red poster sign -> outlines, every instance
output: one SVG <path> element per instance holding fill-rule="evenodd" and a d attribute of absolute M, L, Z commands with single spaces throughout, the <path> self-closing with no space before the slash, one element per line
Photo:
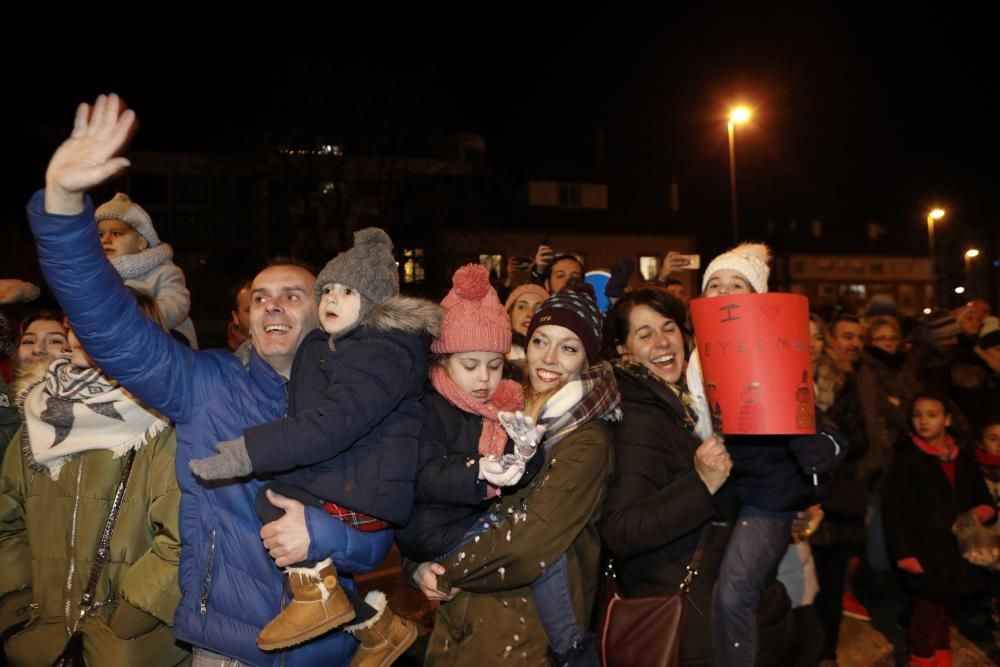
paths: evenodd
<path fill-rule="evenodd" d="M 750 434 L 815 434 L 814 399 L 809 350 L 808 299 L 801 295 L 777 293 L 710 297 L 691 300 L 690 307 L 709 405 L 718 430 L 727 435 Z"/>

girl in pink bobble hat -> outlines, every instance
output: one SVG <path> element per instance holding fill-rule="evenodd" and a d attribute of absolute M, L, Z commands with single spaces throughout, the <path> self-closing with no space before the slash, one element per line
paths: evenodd
<path fill-rule="evenodd" d="M 502 378 L 505 356 L 511 345 L 511 320 L 489 282 L 489 273 L 480 265 L 467 265 L 455 272 L 452 289 L 442 302 L 445 312 L 439 337 L 433 341 L 430 377 L 434 390 L 424 396 L 425 421 L 418 452 L 417 501 L 408 524 L 395 534 L 402 553 L 425 568 L 441 567 L 433 561 L 461 561 L 466 553 L 455 553 L 467 540 L 474 540 L 502 519 L 495 501 L 531 479 L 544 457 L 533 455 L 545 431 L 523 416 L 511 414 L 523 407 L 524 393 L 521 384 Z M 532 585 L 542 627 L 552 648 L 566 643 L 566 654 L 582 642 L 572 605 L 561 604 L 572 600 L 565 557 L 547 567 Z M 442 575 L 437 581 L 438 590 L 447 591 L 450 587 Z M 436 599 L 449 600 L 451 594 L 443 591 Z M 418 567 L 413 579 L 419 582 L 423 576 Z M 541 600 L 552 601 L 547 610 Z M 538 631 L 526 627 L 522 633 Z"/>

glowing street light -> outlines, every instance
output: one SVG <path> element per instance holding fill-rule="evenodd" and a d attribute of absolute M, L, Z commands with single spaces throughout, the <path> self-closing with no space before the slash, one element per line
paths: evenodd
<path fill-rule="evenodd" d="M 929 254 L 931 262 L 932 283 L 935 293 L 937 290 L 937 281 L 936 260 L 934 232 L 934 221 L 942 219 L 946 214 L 946 210 L 939 208 L 934 208 L 928 212 L 926 220 L 927 222 L 929 249 Z"/>
<path fill-rule="evenodd" d="M 743 105 L 731 109 L 727 125 L 728 131 L 731 199 L 731 222 L 733 230 L 733 245 L 739 244 L 737 197 L 735 165 L 735 126 L 747 123 L 751 115 L 751 110 Z"/>
<path fill-rule="evenodd" d="M 962 294 L 966 291 L 964 286 L 959 286 L 955 287 L 954 292 L 957 294 Z"/>
<path fill-rule="evenodd" d="M 972 286 L 973 284 L 971 277 L 971 260 L 979 256 L 981 252 L 976 248 L 968 248 L 964 254 L 964 278 L 966 284 Z"/>

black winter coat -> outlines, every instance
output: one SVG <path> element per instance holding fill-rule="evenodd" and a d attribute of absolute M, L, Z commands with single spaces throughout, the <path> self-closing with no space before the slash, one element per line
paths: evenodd
<path fill-rule="evenodd" d="M 483 417 L 460 410 L 428 385 L 422 403 L 426 416 L 420 438 L 415 490 L 416 500 L 409 523 L 395 532 L 396 540 L 402 554 L 417 563 L 439 559 L 464 541 L 464 537 L 476 520 L 488 510 L 495 500 L 485 500 L 486 482 L 478 479 L 479 441 L 483 425 Z M 521 482 L 515 488 L 525 485 L 541 465 L 545 457 L 537 454 L 530 462 Z M 505 488 L 504 495 L 513 490 Z"/>
<path fill-rule="evenodd" d="M 923 452 L 908 437 L 896 445 L 895 455 L 885 476 L 882 491 L 883 521 L 887 543 L 894 562 L 910 556 L 917 558 L 925 572 L 919 575 L 901 572 L 904 584 L 910 591 L 919 594 L 962 594 L 985 590 L 983 571 L 967 562 L 961 555 L 951 528 L 958 515 L 978 505 L 994 505 L 976 460 L 962 451 L 957 458 L 954 488 L 949 482 L 936 457 Z"/>
<path fill-rule="evenodd" d="M 412 510 L 418 441 L 424 418 L 421 400 L 427 375 L 427 354 L 431 338 L 438 330 L 441 308 L 428 301 L 404 297 L 393 297 L 375 306 L 359 326 L 332 342 L 319 328 L 306 336 L 296 355 L 289 384 L 288 417 L 243 431 L 254 473 L 281 473 L 274 476 L 321 499 L 400 525 L 406 523 Z"/>
<path fill-rule="evenodd" d="M 604 543 L 614 556 L 619 585 L 626 596 L 648 596 L 674 593 L 686 574 L 685 568 L 693 556 L 703 528 L 710 525 L 711 536 L 690 593 L 691 599 L 705 615 L 689 612 L 681 646 L 683 664 L 711 662 L 710 613 L 712 591 L 731 531 L 731 523 L 739 510 L 733 483 L 726 483 L 713 497 L 694 469 L 694 453 L 701 442 L 684 427 L 682 405 L 675 394 L 654 380 L 640 378 L 616 367 L 615 374 L 622 400 L 623 419 L 614 428 L 614 448 L 617 473 L 612 479 L 599 526 Z"/>

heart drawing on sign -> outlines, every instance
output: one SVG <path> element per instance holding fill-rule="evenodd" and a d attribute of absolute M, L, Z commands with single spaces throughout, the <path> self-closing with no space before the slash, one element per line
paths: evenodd
<path fill-rule="evenodd" d="M 760 309 L 763 314 L 768 320 L 769 322 L 773 322 L 779 313 L 779 308 L 772 304 L 764 304 L 760 306 Z"/>

